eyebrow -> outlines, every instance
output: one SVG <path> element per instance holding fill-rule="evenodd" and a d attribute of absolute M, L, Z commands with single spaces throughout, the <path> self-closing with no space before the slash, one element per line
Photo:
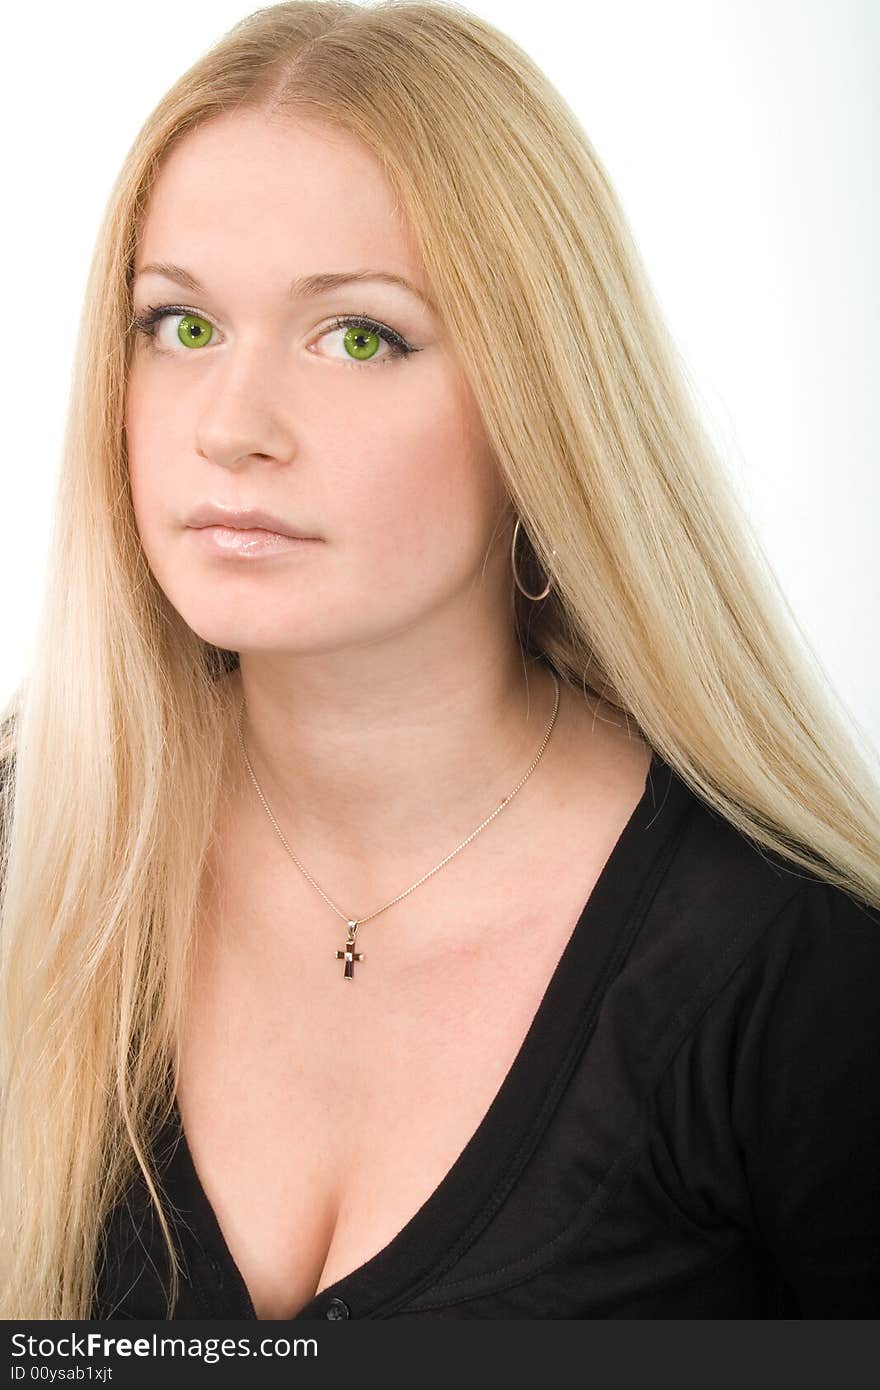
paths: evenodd
<path fill-rule="evenodd" d="M 432 312 L 436 312 L 436 307 L 430 297 L 401 276 L 384 270 L 365 269 L 354 271 L 324 272 L 296 277 L 288 287 L 288 297 L 309 299 L 316 298 L 344 285 L 366 281 L 374 281 L 398 286 L 421 300 Z M 148 274 L 159 275 L 180 285 L 197 294 L 205 294 L 205 289 L 195 276 L 183 267 L 171 262 L 151 262 L 141 267 L 135 272 L 132 283 L 142 276 Z"/>

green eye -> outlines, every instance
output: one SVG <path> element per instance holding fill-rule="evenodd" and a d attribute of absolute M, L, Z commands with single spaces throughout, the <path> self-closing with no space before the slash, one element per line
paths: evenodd
<path fill-rule="evenodd" d="M 345 333 L 343 339 L 346 351 L 359 360 L 366 360 L 372 357 L 378 350 L 381 339 L 378 333 L 359 327 L 349 327 Z"/>
<path fill-rule="evenodd" d="M 177 330 L 177 335 L 180 341 L 187 347 L 201 347 L 210 341 L 213 331 L 212 325 L 206 320 L 196 315 L 189 313 L 181 316 L 181 320 Z"/>
<path fill-rule="evenodd" d="M 379 356 L 377 362 L 389 364 L 406 358 L 420 349 L 411 347 L 402 336 L 393 329 L 378 323 L 364 314 L 335 320 L 327 333 L 342 332 L 348 365 L 358 365 L 374 358 L 383 342 L 390 350 Z M 177 319 L 176 335 L 179 342 L 188 349 L 203 347 L 214 340 L 214 327 L 210 320 L 195 312 L 187 310 L 179 305 L 148 306 L 148 312 L 142 316 L 133 314 L 130 326 L 133 331 L 144 336 L 153 351 L 166 355 L 178 355 L 170 346 L 163 346 L 158 330 L 165 319 Z"/>

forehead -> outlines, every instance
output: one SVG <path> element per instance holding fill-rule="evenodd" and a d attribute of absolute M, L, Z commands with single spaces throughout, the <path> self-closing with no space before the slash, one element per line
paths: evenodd
<path fill-rule="evenodd" d="M 310 119 L 268 119 L 264 114 L 251 112 L 220 115 L 188 134 L 167 154 L 150 194 L 138 241 L 137 265 L 162 258 L 190 266 L 204 280 L 238 268 L 288 282 L 294 272 L 375 263 L 422 283 L 418 254 L 404 214 L 377 157 L 355 137 Z"/>

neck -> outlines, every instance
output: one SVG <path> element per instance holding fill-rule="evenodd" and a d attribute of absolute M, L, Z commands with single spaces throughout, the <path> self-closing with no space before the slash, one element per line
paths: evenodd
<path fill-rule="evenodd" d="M 242 653 L 240 670 L 229 677 L 236 719 L 244 696 L 243 740 L 254 774 L 287 841 L 305 862 L 332 864 L 342 852 L 351 868 L 375 865 L 423 866 L 434 850 L 448 851 L 474 830 L 521 781 L 541 747 L 555 704 L 554 680 L 544 664 L 524 657 L 514 637 L 508 645 L 441 652 L 407 665 L 388 663 L 387 652 L 372 648 L 291 659 Z M 237 793 L 275 835 L 250 779 L 236 736 L 233 749 Z M 539 788 L 543 760 L 549 758 L 552 737 L 541 761 L 514 801 Z M 562 717 L 564 685 L 560 682 L 560 707 L 555 735 Z"/>

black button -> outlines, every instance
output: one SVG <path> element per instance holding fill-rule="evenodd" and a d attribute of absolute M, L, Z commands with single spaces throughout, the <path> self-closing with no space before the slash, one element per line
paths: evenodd
<path fill-rule="evenodd" d="M 334 1297 L 329 1302 L 325 1312 L 325 1318 L 331 1320 L 351 1318 L 350 1309 L 344 1301 L 338 1298 Z"/>

